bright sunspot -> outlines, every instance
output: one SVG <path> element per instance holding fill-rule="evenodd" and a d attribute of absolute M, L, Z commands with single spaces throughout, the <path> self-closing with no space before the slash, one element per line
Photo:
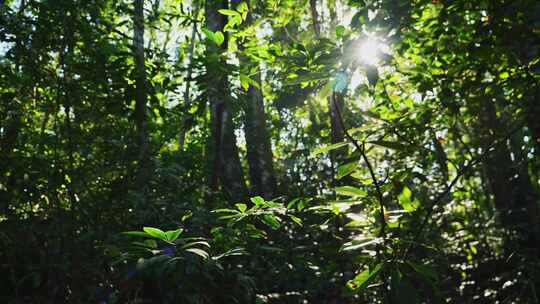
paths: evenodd
<path fill-rule="evenodd" d="M 366 64 L 371 65 L 377 65 L 380 59 L 381 52 L 385 51 L 388 47 L 383 43 L 379 41 L 373 37 L 368 37 L 360 42 L 358 46 L 357 55 L 360 61 Z"/>

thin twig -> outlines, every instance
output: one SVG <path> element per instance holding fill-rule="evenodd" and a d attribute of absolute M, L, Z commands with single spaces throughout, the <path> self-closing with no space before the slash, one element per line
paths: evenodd
<path fill-rule="evenodd" d="M 345 127 L 340 107 L 336 101 L 337 99 L 334 92 L 332 92 L 333 96 L 332 101 L 336 110 L 336 115 L 338 119 L 340 126 L 348 140 L 352 143 L 359 152 L 367 167 L 372 181 L 375 186 L 379 204 L 381 225 L 381 229 L 379 233 L 379 237 L 382 238 L 382 245 L 385 246 L 387 241 L 386 236 L 386 226 L 387 226 L 384 209 L 384 200 L 379 181 L 376 176 L 372 166 L 367 156 L 365 148 L 365 140 L 360 144 L 349 132 Z M 387 303 L 391 303 L 391 299 L 389 293 L 389 282 L 388 280 L 389 276 L 384 276 L 382 287 Z M 377 251 L 377 258 L 380 263 L 384 256 L 384 252 L 379 244 Z"/>
<path fill-rule="evenodd" d="M 385 229 L 387 225 L 384 213 L 384 200 L 380 184 L 376 176 L 372 166 L 367 156 L 365 149 L 365 142 L 359 143 L 349 132 L 345 127 L 343 119 L 340 108 L 334 95 L 332 99 L 336 112 L 338 120 L 343 131 L 348 140 L 352 143 L 359 152 L 367 167 L 371 177 L 372 181 L 375 186 L 380 209 L 380 213 L 381 227 L 380 236 L 384 239 L 386 234 Z M 335 94 L 335 92 L 332 93 Z"/>

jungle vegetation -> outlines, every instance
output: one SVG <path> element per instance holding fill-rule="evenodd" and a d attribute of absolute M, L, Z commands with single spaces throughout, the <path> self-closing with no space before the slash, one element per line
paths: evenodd
<path fill-rule="evenodd" d="M 0 303 L 322 303 L 540 303 L 540 1 L 534 0 L 40 0 L 0 0 Z"/>

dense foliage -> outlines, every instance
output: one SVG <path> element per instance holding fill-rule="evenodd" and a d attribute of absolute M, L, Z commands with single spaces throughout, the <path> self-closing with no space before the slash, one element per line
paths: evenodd
<path fill-rule="evenodd" d="M 0 302 L 9 303 L 540 303 L 540 3 L 536 0 L 413 0 L 188 0 L 91 0 L 5 0 L 0 6 Z"/>

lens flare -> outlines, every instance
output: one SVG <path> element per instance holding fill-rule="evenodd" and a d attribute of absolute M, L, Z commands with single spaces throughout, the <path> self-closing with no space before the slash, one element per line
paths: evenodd
<path fill-rule="evenodd" d="M 379 41 L 373 37 L 369 37 L 359 43 L 357 51 L 357 55 L 359 60 L 364 63 L 368 65 L 377 65 L 380 60 L 380 55 L 384 48 L 384 44 Z"/>

